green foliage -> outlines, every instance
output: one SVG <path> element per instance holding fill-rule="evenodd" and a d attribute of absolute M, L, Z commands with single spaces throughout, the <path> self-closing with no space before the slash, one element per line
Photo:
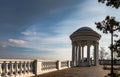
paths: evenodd
<path fill-rule="evenodd" d="M 106 16 L 108 17 L 104 18 L 106 19 L 101 22 L 97 22 L 96 24 L 96 22 L 94 23 L 98 26 L 95 27 L 101 31 L 104 31 L 102 32 L 107 34 L 109 31 L 109 33 L 113 33 L 114 31 L 119 30 L 120 32 L 120 22 L 116 21 L 115 18 L 115 17 Z"/>
<path fill-rule="evenodd" d="M 120 31 L 120 22 L 115 20 L 115 17 L 106 16 L 108 17 L 104 18 L 106 19 L 101 22 L 96 22 L 94 23 L 98 26 L 95 27 L 101 31 L 104 31 L 102 32 L 106 34 L 109 33 L 114 34 L 114 31 Z M 109 49 L 110 47 L 110 51 L 111 50 L 116 52 L 120 54 L 120 39 L 116 41 L 115 42 L 115 43 L 110 45 Z M 112 36 L 111 34 L 112 38 L 113 36 L 118 37 L 118 35 L 116 34 Z"/>
<path fill-rule="evenodd" d="M 120 57 L 120 39 L 118 40 L 116 40 L 113 46 L 113 50 L 118 53 L 118 57 Z"/>
<path fill-rule="evenodd" d="M 105 6 L 110 6 L 117 9 L 120 7 L 120 0 L 98 0 L 98 2 L 105 3 L 107 5 Z"/>

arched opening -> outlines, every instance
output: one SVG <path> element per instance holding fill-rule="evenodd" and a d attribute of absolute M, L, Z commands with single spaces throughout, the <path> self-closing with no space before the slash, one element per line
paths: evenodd
<path fill-rule="evenodd" d="M 84 58 L 87 58 L 87 45 L 85 45 L 84 48 Z"/>
<path fill-rule="evenodd" d="M 91 45 L 90 50 L 90 55 L 91 61 L 91 65 L 94 65 L 94 47 L 95 46 Z"/>

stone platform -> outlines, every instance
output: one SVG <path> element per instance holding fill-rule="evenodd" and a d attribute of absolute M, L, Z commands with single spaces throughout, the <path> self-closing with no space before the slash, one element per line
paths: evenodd
<path fill-rule="evenodd" d="M 49 73 L 40 75 L 36 77 L 103 77 L 108 76 L 106 75 L 110 72 L 107 70 L 103 70 L 103 68 L 102 70 L 103 66 L 94 66 L 90 67 L 76 67 L 62 70 Z"/>

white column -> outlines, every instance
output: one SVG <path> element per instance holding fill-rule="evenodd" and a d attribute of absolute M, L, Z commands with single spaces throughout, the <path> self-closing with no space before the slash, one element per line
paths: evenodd
<path fill-rule="evenodd" d="M 94 51 L 94 56 L 95 54 L 94 59 L 95 66 L 98 66 L 99 64 L 99 60 L 98 62 L 99 58 L 99 54 L 98 56 L 99 52 L 99 43 L 96 42 L 94 48 L 95 48 Z"/>
<path fill-rule="evenodd" d="M 84 59 L 84 46 L 82 46 L 82 63 Z"/>
<path fill-rule="evenodd" d="M 96 65 L 96 43 L 94 46 L 94 65 Z"/>
<path fill-rule="evenodd" d="M 72 46 L 72 66 L 75 66 L 75 47 L 73 43 Z"/>
<path fill-rule="evenodd" d="M 75 51 L 75 66 L 79 65 L 78 64 L 78 46 L 76 44 Z"/>
<path fill-rule="evenodd" d="M 74 66 L 76 66 L 76 46 L 75 44 L 74 53 Z"/>
<path fill-rule="evenodd" d="M 81 61 L 81 45 L 79 43 L 79 47 L 78 56 L 78 64 L 80 67 Z"/>
<path fill-rule="evenodd" d="M 87 48 L 87 62 L 89 66 L 90 64 L 90 43 L 88 41 Z"/>
<path fill-rule="evenodd" d="M 99 64 L 99 54 L 98 56 L 99 52 L 99 43 L 97 43 L 96 46 L 96 52 L 97 50 L 96 55 L 96 66 L 100 65 Z"/>

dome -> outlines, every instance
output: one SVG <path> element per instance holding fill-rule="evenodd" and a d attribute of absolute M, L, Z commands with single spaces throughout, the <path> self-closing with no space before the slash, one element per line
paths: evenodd
<path fill-rule="evenodd" d="M 70 37 L 72 39 L 77 37 L 81 38 L 80 37 L 86 36 L 97 37 L 95 38 L 100 39 L 101 35 L 99 34 L 95 31 L 89 27 L 84 27 L 80 28 L 71 34 Z"/>
<path fill-rule="evenodd" d="M 89 31 L 95 31 L 88 27 L 83 27 L 81 28 L 80 28 L 73 33 L 76 33 Z"/>

